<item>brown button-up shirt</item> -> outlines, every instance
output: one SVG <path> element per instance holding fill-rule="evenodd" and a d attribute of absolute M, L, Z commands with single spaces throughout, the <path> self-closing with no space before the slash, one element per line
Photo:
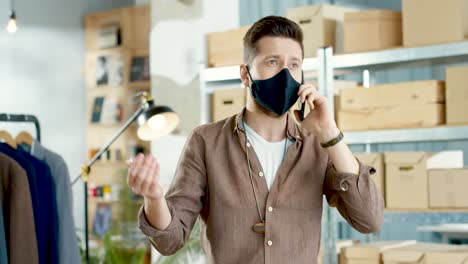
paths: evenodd
<path fill-rule="evenodd" d="M 140 229 L 147 235 L 155 248 L 164 255 L 170 255 L 176 253 L 188 239 L 196 219 L 200 215 L 203 222 L 201 243 L 208 263 L 316 263 L 320 243 L 323 194 L 330 205 L 337 207 L 342 216 L 357 230 L 364 233 L 376 232 L 383 223 L 383 199 L 369 176 L 376 170 L 360 163 L 359 175 L 336 172 L 326 150 L 321 147 L 318 139 L 304 130 L 289 116 L 287 123 L 287 137 L 295 142 L 289 146 L 269 192 L 265 178 L 261 176 L 263 170 L 253 148 L 246 145 L 241 113 L 220 122 L 199 127 L 192 132 L 185 146 L 176 171 L 175 177 L 165 196 L 172 216 L 172 221 L 166 230 L 157 230 L 149 224 L 142 208 L 139 217 Z M 248 150 L 252 171 L 253 181 L 262 214 L 265 218 L 266 230 L 265 235 L 253 232 L 253 226 L 260 221 L 248 172 L 246 152 Z"/>

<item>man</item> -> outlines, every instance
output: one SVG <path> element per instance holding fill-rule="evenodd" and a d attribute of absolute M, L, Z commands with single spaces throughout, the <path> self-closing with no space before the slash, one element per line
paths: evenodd
<path fill-rule="evenodd" d="M 260 20 L 253 25 L 244 37 L 244 65 L 240 65 L 240 78 L 248 90 L 247 108 L 237 115 L 216 123 L 197 127 L 190 136 L 180 159 L 174 180 L 165 196 L 159 182 L 159 165 L 153 156 L 138 155 L 130 165 L 128 183 L 135 193 L 143 195 L 145 201 L 139 215 L 140 227 L 158 251 L 166 255 L 174 254 L 184 245 L 198 216 L 203 220 L 202 243 L 208 263 L 316 263 L 320 243 L 322 204 L 323 194 L 331 206 L 336 206 L 343 217 L 357 230 L 364 233 L 377 232 L 383 223 L 383 200 L 370 177 L 376 170 L 358 162 L 342 139 L 342 134 L 338 129 L 327 100 L 311 84 L 302 84 L 301 66 L 303 58 L 302 32 L 298 25 L 286 18 L 270 16 Z M 301 123 L 296 123 L 287 112 L 298 99 L 308 104 L 312 110 Z M 300 119 L 300 113 L 296 111 L 296 117 Z"/>

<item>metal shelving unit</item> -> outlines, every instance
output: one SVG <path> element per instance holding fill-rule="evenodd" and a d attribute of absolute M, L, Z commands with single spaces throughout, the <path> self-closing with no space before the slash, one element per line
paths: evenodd
<path fill-rule="evenodd" d="M 371 78 L 370 72 L 374 70 L 381 70 L 405 67 L 411 67 L 428 64 L 426 62 L 445 64 L 467 61 L 468 57 L 468 41 L 462 42 L 428 46 L 407 48 L 399 48 L 387 50 L 350 54 L 332 55 L 332 48 L 327 47 L 318 53 L 325 53 L 323 65 L 318 68 L 326 70 L 323 74 L 319 74 L 319 78 L 326 78 L 319 81 L 322 93 L 329 97 L 333 95 L 333 87 L 331 87 L 335 75 L 357 71 L 361 71 L 363 75 L 364 86 L 368 86 Z M 441 126 L 432 128 L 397 129 L 366 131 L 345 132 L 345 139 L 348 144 L 363 144 L 366 148 L 366 152 L 370 152 L 371 148 L 371 144 L 386 143 L 418 142 L 463 140 L 468 139 L 468 126 Z M 325 263 L 337 264 L 335 246 L 337 238 L 336 230 L 338 221 L 343 221 L 334 209 L 328 207 L 327 218 L 327 239 L 329 239 L 324 249 Z M 397 212 L 386 212 L 386 221 L 395 222 L 406 221 L 415 218 L 411 216 L 416 212 Z M 402 213 L 408 213 L 408 215 L 397 215 Z M 436 215 L 446 215 L 451 213 L 447 212 L 443 214 Z M 455 210 L 452 212 L 460 212 L 460 210 Z M 332 105 L 334 100 L 330 100 Z"/>
<path fill-rule="evenodd" d="M 361 53 L 347 54 L 338 54 L 334 55 L 331 46 L 317 50 L 317 57 L 304 59 L 303 68 L 304 72 L 317 72 L 318 84 L 321 94 L 329 98 L 333 98 L 333 81 L 335 76 L 361 71 L 366 82 L 369 82 L 370 70 L 381 70 L 422 65 L 427 62 L 445 64 L 468 61 L 468 41 L 454 43 L 408 48 L 399 48 Z M 366 151 L 370 152 L 370 144 L 387 143 L 439 141 L 468 140 L 468 125 L 466 126 L 443 126 L 432 128 L 399 129 L 345 132 L 345 139 L 348 144 L 362 144 L 366 146 Z M 239 83 L 239 66 L 212 68 L 207 69 L 202 64 L 200 67 L 202 124 L 210 122 L 210 102 L 209 97 L 213 90 L 228 84 Z M 335 246 L 337 238 L 336 230 L 339 217 L 334 209 L 326 206 L 323 223 L 324 233 L 324 263 L 337 264 Z M 399 221 L 403 219 L 390 212 L 390 218 L 394 221 Z M 410 219 L 411 215 L 402 218 Z M 333 108 L 333 100 L 329 100 Z"/>

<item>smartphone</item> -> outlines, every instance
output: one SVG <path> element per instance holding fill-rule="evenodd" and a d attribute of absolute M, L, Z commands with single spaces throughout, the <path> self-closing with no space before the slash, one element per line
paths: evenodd
<path fill-rule="evenodd" d="M 305 107 L 306 103 L 305 102 L 301 104 L 300 115 L 300 121 L 303 121 L 305 117 Z M 302 70 L 302 76 L 301 85 L 305 84 L 304 83 L 304 74 Z"/>

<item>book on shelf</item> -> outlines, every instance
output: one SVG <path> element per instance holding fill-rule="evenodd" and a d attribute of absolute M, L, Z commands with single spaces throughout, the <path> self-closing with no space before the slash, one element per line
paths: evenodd
<path fill-rule="evenodd" d="M 104 97 L 96 97 L 94 100 L 94 102 L 92 112 L 91 122 L 94 123 L 99 123 L 101 119 L 101 115 L 104 101 Z"/>
<path fill-rule="evenodd" d="M 149 81 L 150 80 L 150 76 L 149 57 L 147 56 L 137 56 L 132 58 L 131 66 L 130 79 L 131 82 Z"/>
<path fill-rule="evenodd" d="M 95 124 L 100 124 L 111 125 L 116 124 L 122 121 L 123 117 L 123 106 L 116 97 L 109 96 L 107 97 L 96 97 L 94 101 L 93 109 L 92 113 L 91 122 Z"/>

